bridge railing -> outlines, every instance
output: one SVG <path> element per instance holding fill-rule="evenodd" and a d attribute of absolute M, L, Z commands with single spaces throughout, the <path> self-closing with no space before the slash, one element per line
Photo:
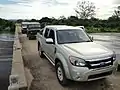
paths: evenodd
<path fill-rule="evenodd" d="M 8 90 L 22 90 L 20 89 L 25 90 L 27 90 L 28 86 L 27 85 L 26 76 L 25 78 L 26 75 L 25 74 L 24 65 L 22 57 L 21 48 L 22 50 L 21 44 L 19 40 L 20 27 L 17 25 L 16 24 L 15 38 L 17 39 L 14 40 L 13 51 L 13 56 L 12 67 L 11 74 L 9 78 L 10 86 L 9 84 Z"/>

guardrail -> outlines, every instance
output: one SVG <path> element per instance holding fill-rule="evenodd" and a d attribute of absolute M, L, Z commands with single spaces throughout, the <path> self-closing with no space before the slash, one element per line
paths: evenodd
<path fill-rule="evenodd" d="M 22 57 L 21 49 L 22 49 L 19 39 L 19 33 L 18 35 L 19 31 L 19 30 L 17 26 L 16 25 L 15 38 L 17 39 L 14 40 L 13 51 L 13 56 L 12 67 L 11 74 L 9 78 L 10 86 L 9 84 L 8 90 L 27 90 L 28 86 L 27 85 L 26 76 L 25 78 L 26 75 L 25 74 L 24 65 Z"/>

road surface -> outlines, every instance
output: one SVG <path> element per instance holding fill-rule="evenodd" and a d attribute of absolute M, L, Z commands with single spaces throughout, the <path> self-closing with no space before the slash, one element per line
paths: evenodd
<path fill-rule="evenodd" d="M 99 80 L 87 82 L 76 82 L 70 81 L 70 85 L 66 87 L 62 87 L 58 82 L 56 76 L 55 70 L 54 68 L 49 62 L 46 58 L 40 58 L 40 57 L 37 50 L 37 41 L 35 40 L 28 40 L 26 36 L 27 35 L 23 35 L 21 39 L 21 40 L 23 47 L 22 53 L 23 55 L 24 62 L 26 67 L 30 69 L 32 76 L 33 74 L 34 80 L 32 82 L 30 89 L 31 90 L 120 90 L 120 73 L 118 72 L 114 75 L 110 76 L 106 79 Z"/>

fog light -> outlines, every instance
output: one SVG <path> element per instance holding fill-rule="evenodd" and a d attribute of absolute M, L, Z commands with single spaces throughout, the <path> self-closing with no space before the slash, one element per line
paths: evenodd
<path fill-rule="evenodd" d="M 77 79 L 75 80 L 80 80 L 80 76 L 79 76 L 75 78 Z"/>
<path fill-rule="evenodd" d="M 78 71 L 76 74 L 76 80 L 80 80 L 81 76 L 80 78 L 80 73 Z"/>

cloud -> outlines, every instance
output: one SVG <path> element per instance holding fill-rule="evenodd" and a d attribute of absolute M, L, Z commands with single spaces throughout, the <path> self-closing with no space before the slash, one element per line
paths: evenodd
<path fill-rule="evenodd" d="M 0 4 L 0 18 L 14 19 L 14 18 L 17 19 L 21 18 L 26 19 L 30 19 L 34 18 L 39 19 L 42 17 L 53 17 L 57 18 L 64 15 L 66 17 L 70 16 L 71 15 L 75 15 L 74 7 L 75 9 L 77 2 L 77 1 L 81 1 L 79 0 L 9 0 L 9 2 L 13 2 L 15 3 L 4 4 Z M 90 0 L 90 1 L 95 3 L 96 7 L 100 9 L 98 10 L 97 11 L 97 15 L 96 17 L 102 18 L 106 18 L 110 16 L 114 10 L 114 9 L 116 6 L 115 2 L 113 5 L 113 0 Z M 115 0 L 118 1 L 120 0 Z"/>
<path fill-rule="evenodd" d="M 68 5 L 68 3 L 62 2 L 60 2 L 56 0 L 45 0 L 47 1 L 43 1 L 42 4 L 47 4 L 51 6 L 54 5 Z"/>
<path fill-rule="evenodd" d="M 18 3 L 31 3 L 38 2 L 43 4 L 54 5 L 67 5 L 69 3 L 60 2 L 57 0 L 8 0 L 10 1 Z"/>
<path fill-rule="evenodd" d="M 120 4 L 120 0 L 114 0 L 113 3 L 116 4 Z"/>
<path fill-rule="evenodd" d="M 53 0 L 8 0 L 16 3 L 14 4 L 0 4 L 0 7 L 3 9 L 0 9 L 0 17 L 6 18 L 8 19 L 13 18 L 11 19 L 16 18 L 28 18 L 26 19 L 35 18 L 40 19 L 40 18 L 45 16 L 54 17 L 58 17 L 62 15 L 69 16 L 67 15 L 71 15 L 69 14 L 72 12 L 67 10 L 69 9 L 73 10 L 71 9 L 73 8 L 69 7 L 69 3 L 63 1 Z"/>

